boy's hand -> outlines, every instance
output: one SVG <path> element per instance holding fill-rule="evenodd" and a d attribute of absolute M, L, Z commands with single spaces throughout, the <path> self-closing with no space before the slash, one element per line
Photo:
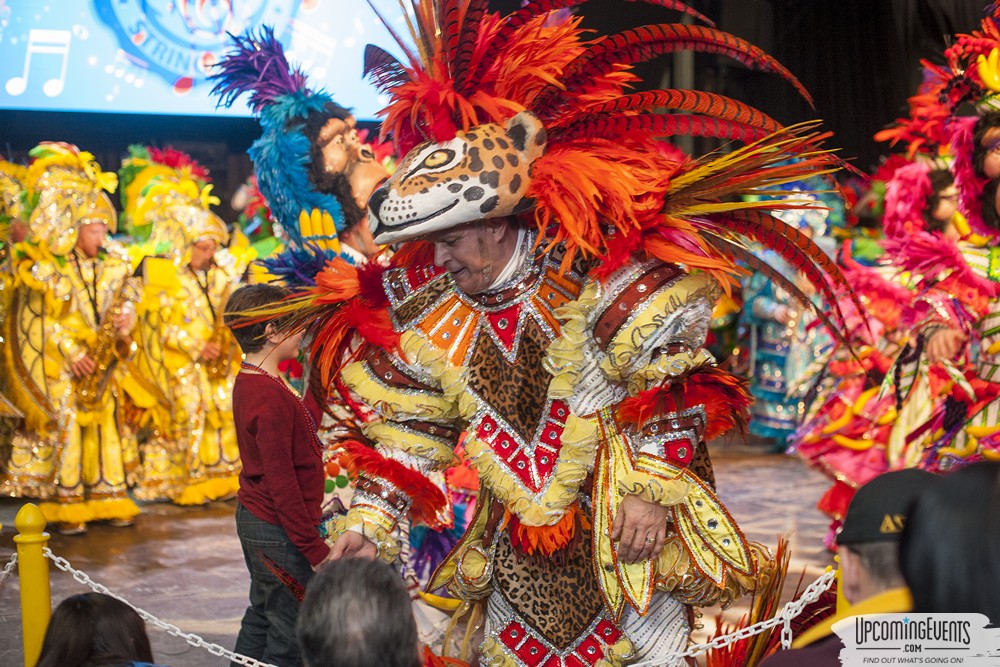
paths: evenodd
<path fill-rule="evenodd" d="M 374 560 L 378 557 L 378 551 L 376 545 L 360 534 L 349 530 L 340 535 L 330 552 L 326 560 L 328 561 L 335 560 L 342 558 L 362 558 Z"/>

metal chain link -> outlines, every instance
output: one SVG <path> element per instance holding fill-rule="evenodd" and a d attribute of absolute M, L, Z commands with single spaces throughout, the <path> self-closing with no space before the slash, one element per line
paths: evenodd
<path fill-rule="evenodd" d="M 806 605 L 817 600 L 831 586 L 836 574 L 836 570 L 829 570 L 819 577 L 805 589 L 799 599 L 786 603 L 779 614 L 774 617 L 723 636 L 718 637 L 707 643 L 692 645 L 683 652 L 676 652 L 658 658 L 633 664 L 632 667 L 660 667 L 673 664 L 682 658 L 694 657 L 713 649 L 721 648 L 738 641 L 754 636 L 782 624 L 781 641 L 783 649 L 789 648 L 792 640 L 790 621 L 801 613 Z"/>
<path fill-rule="evenodd" d="M 170 635 L 182 638 L 189 644 L 197 648 L 203 648 L 213 655 L 226 658 L 233 662 L 250 667 L 276 667 L 268 663 L 263 663 L 251 658 L 232 652 L 217 644 L 211 643 L 194 634 L 185 632 L 173 624 L 162 621 L 148 612 L 134 605 L 124 598 L 112 592 L 105 586 L 92 580 L 87 574 L 72 567 L 66 559 L 57 556 L 47 547 L 43 547 L 43 554 L 53 562 L 58 569 L 71 574 L 74 580 L 90 588 L 96 592 L 111 596 L 128 605 L 133 609 L 148 623 L 165 631 Z M 8 563 L 8 569 L 12 566 Z"/>
<path fill-rule="evenodd" d="M 687 657 L 695 657 L 712 649 L 717 649 L 756 635 L 779 625 L 783 626 L 781 632 L 781 644 L 784 649 L 790 648 L 792 638 L 790 621 L 801 613 L 806 605 L 817 600 L 822 593 L 830 588 L 837 572 L 830 569 L 809 585 L 797 600 L 786 603 L 779 614 L 772 618 L 725 635 L 718 637 L 707 643 L 692 645 L 683 652 L 677 652 L 652 660 L 636 663 L 631 667 L 661 667 Z M 219 645 L 211 643 L 192 633 L 186 633 L 174 625 L 164 622 L 93 580 L 85 573 L 72 567 L 66 559 L 57 556 L 46 546 L 42 553 L 52 561 L 58 569 L 70 573 L 73 579 L 97 592 L 111 596 L 129 605 L 148 623 L 165 631 L 170 635 L 182 638 L 195 648 L 203 648 L 215 656 L 224 657 L 233 662 L 250 667 L 275 667 L 230 651 Z M 0 587 L 9 576 L 17 561 L 16 551 L 0 575 Z"/>
<path fill-rule="evenodd" d="M 10 559 L 0 574 L 0 589 L 2 589 L 5 583 L 12 573 L 16 566 L 18 561 L 18 556 L 16 551 L 11 554 Z"/>

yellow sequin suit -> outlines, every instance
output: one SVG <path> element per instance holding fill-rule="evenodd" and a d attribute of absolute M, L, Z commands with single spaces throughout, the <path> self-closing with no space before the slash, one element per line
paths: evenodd
<path fill-rule="evenodd" d="M 201 356 L 203 348 L 213 337 L 221 310 L 239 278 L 241 265 L 224 250 L 219 256 L 220 261 L 206 271 L 194 271 L 188 266 L 177 268 L 177 283 L 172 290 L 159 292 L 153 302 L 140 309 L 140 326 L 152 326 L 158 323 L 163 365 L 170 385 L 166 388 L 172 405 L 172 415 L 167 434 L 157 433 L 143 448 L 143 466 L 136 497 L 167 497 L 179 504 L 188 505 L 200 504 L 237 492 L 240 467 L 238 449 L 232 420 L 231 391 L 239 360 L 237 345 L 227 333 L 221 340 L 224 355 L 230 356 L 229 372 L 220 377 L 213 377 Z"/>
<path fill-rule="evenodd" d="M 108 388 L 96 409 L 84 410 L 80 408 L 70 365 L 93 344 L 101 319 L 133 268 L 124 254 L 113 250 L 91 260 L 74 252 L 58 260 L 26 245 L 17 265 L 18 285 L 13 294 L 11 309 L 7 319 L 4 364 L 13 400 L 25 415 L 25 427 L 15 435 L 11 456 L 0 484 L 0 491 L 8 495 L 56 500 L 40 504 L 48 521 L 74 523 L 103 519 L 128 519 L 140 513 L 137 506 L 127 497 L 128 479 L 138 459 L 134 440 L 120 437 L 118 365 L 112 370 Z M 135 300 L 134 289 L 126 287 L 124 294 L 127 301 Z"/>

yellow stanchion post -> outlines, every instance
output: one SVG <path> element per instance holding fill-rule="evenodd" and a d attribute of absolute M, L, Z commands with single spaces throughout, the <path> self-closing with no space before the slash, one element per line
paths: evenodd
<path fill-rule="evenodd" d="M 842 571 L 840 567 L 840 562 L 839 555 L 835 555 L 834 560 L 837 565 L 837 572 L 835 580 L 836 592 L 836 613 L 839 615 L 846 614 L 851 605 L 846 599 L 843 594 L 842 575 Z"/>
<path fill-rule="evenodd" d="M 13 538 L 17 546 L 24 654 L 24 667 L 34 667 L 39 657 L 45 633 L 51 614 L 49 567 L 43 551 L 49 540 L 49 534 L 44 532 L 46 521 L 42 512 L 36 505 L 29 503 L 21 507 L 15 518 L 15 526 L 19 533 Z"/>

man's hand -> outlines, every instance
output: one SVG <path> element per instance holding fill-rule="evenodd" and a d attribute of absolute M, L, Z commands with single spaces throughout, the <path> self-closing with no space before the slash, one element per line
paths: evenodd
<path fill-rule="evenodd" d="M 207 342 L 202 349 L 200 356 L 201 360 L 206 361 L 213 361 L 219 357 L 221 353 L 221 344 L 214 342 Z"/>
<path fill-rule="evenodd" d="M 135 326 L 136 322 L 136 314 L 133 308 L 125 308 L 115 317 L 113 323 L 116 330 L 120 336 L 124 336 L 130 333 Z"/>
<path fill-rule="evenodd" d="M 618 543 L 618 557 L 625 562 L 638 562 L 651 558 L 662 550 L 666 540 L 668 508 L 654 503 L 647 502 L 634 495 L 626 495 L 613 522 L 611 530 L 611 539 Z"/>
<path fill-rule="evenodd" d="M 96 369 L 96 364 L 88 354 L 85 354 L 71 364 L 71 369 L 74 376 L 80 378 L 92 374 Z"/>
<path fill-rule="evenodd" d="M 928 361 L 932 363 L 947 360 L 953 360 L 959 353 L 968 339 L 968 335 L 958 329 L 944 328 L 933 333 L 926 344 L 926 353 Z"/>
<path fill-rule="evenodd" d="M 375 560 L 378 556 L 378 551 L 376 545 L 360 534 L 349 529 L 339 536 L 325 561 L 337 560 L 341 558 L 361 558 Z"/>

